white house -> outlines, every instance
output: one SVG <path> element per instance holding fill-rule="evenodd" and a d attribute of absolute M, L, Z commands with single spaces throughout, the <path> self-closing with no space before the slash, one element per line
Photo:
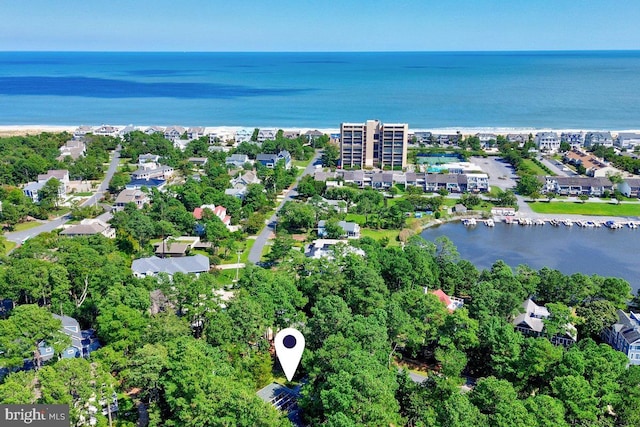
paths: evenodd
<path fill-rule="evenodd" d="M 343 221 L 339 221 L 337 224 L 343 229 L 343 235 L 350 239 L 356 239 L 360 238 L 360 226 L 356 223 Z M 326 221 L 321 219 L 318 223 L 318 236 L 322 238 L 327 236 L 326 227 Z"/>
<path fill-rule="evenodd" d="M 622 149 L 633 149 L 639 145 L 640 145 L 640 134 L 636 133 L 632 133 L 620 132 L 617 137 L 614 144 L 618 147 Z"/>
<path fill-rule="evenodd" d="M 552 151 L 557 151 L 560 147 L 561 142 L 556 132 L 541 132 L 536 135 L 535 140 L 536 146 L 537 144 L 539 150 Z"/>

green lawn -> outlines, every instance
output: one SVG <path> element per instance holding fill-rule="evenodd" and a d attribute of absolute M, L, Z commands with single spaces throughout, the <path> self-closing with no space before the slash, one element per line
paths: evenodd
<path fill-rule="evenodd" d="M 530 159 L 524 159 L 522 162 L 522 167 L 521 165 L 520 170 L 525 170 L 529 172 L 530 174 L 544 176 L 549 175 L 549 172 L 546 171 L 539 166 Z"/>
<path fill-rule="evenodd" d="M 2 243 L 3 243 L 4 249 L 4 253 L 5 255 L 9 253 L 12 249 L 16 247 L 16 243 L 5 239 Z"/>
<path fill-rule="evenodd" d="M 360 225 L 363 226 L 365 223 L 365 215 L 361 214 L 350 214 L 352 213 L 346 215 L 345 221 L 350 222 L 355 222 Z"/>
<path fill-rule="evenodd" d="M 247 263 L 249 254 L 250 251 L 255 242 L 255 239 L 247 239 L 245 247 L 243 251 L 240 256 L 240 263 Z M 238 257 L 237 259 L 237 254 L 233 253 L 228 259 L 222 259 L 221 264 L 233 264 L 237 263 Z"/>
<path fill-rule="evenodd" d="M 640 204 L 629 204 L 622 203 L 618 205 L 614 204 L 604 203 L 558 202 L 532 202 L 528 204 L 536 213 L 551 214 L 576 214 L 600 216 L 640 216 Z"/>
<path fill-rule="evenodd" d="M 28 221 L 30 222 L 26 222 L 20 223 L 15 225 L 14 230 L 15 231 L 23 231 L 31 229 L 41 225 L 41 223 L 36 221 Z"/>
<path fill-rule="evenodd" d="M 382 229 L 378 230 L 370 229 L 366 229 L 362 228 L 361 231 L 361 237 L 370 237 L 376 240 L 384 239 L 385 237 L 389 239 L 389 246 L 399 246 L 400 242 L 397 240 L 400 230 L 396 230 Z"/>
<path fill-rule="evenodd" d="M 77 192 L 79 193 L 75 193 L 71 194 L 74 196 L 83 197 L 89 197 L 93 195 L 93 193 L 91 192 Z"/>

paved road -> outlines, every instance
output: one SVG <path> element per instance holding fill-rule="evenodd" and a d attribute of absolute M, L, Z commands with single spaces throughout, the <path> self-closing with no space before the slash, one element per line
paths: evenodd
<path fill-rule="evenodd" d="M 113 153 L 109 166 L 104 179 L 100 184 L 95 194 L 88 199 L 82 203 L 82 206 L 87 206 L 95 204 L 104 197 L 104 193 L 107 191 L 109 184 L 119 165 L 120 155 L 120 151 L 121 147 L 119 144 L 116 149 Z"/>
<path fill-rule="evenodd" d="M 313 174 L 316 169 L 315 163 L 320 157 L 322 153 L 321 151 L 316 151 L 314 158 L 304 170 L 303 173 L 298 176 L 294 184 L 290 188 L 276 209 L 276 213 L 269 218 L 266 225 L 257 237 L 255 242 L 249 253 L 248 261 L 255 264 L 259 262 L 261 258 L 263 249 L 272 233 L 275 233 L 275 230 L 277 222 L 277 214 L 284 204 L 297 196 L 297 185 L 303 176 Z"/>
<path fill-rule="evenodd" d="M 4 236 L 10 241 L 20 244 L 26 240 L 41 233 L 50 232 L 66 223 L 70 219 L 68 215 L 64 215 L 53 220 L 44 222 L 38 226 L 27 230 L 15 232 L 7 233 Z M 108 169 L 104 179 L 99 186 L 95 194 L 81 204 L 85 206 L 98 203 L 96 202 L 103 197 L 104 193 L 107 189 L 110 181 L 118 167 L 120 156 L 119 154 L 120 146 L 114 152 Z"/>

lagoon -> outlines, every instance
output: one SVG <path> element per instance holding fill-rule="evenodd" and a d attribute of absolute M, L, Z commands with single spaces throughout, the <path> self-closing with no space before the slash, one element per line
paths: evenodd
<path fill-rule="evenodd" d="M 495 227 L 488 227 L 482 224 L 472 227 L 466 227 L 457 221 L 426 229 L 420 235 L 427 240 L 432 241 L 441 236 L 446 236 L 455 244 L 462 258 L 471 261 L 480 269 L 488 269 L 497 260 L 502 260 L 514 268 L 525 263 L 536 270 L 546 266 L 560 271 L 566 274 L 580 273 L 619 277 L 628 280 L 635 294 L 640 286 L 640 229 L 620 229 L 567 227 L 509 225 L 497 223 Z"/>

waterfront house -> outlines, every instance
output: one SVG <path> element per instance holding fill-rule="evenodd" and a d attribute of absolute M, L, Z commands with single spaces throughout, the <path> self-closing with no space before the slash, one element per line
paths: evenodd
<path fill-rule="evenodd" d="M 172 276 L 178 272 L 186 274 L 193 274 L 197 275 L 209 271 L 210 267 L 209 258 L 203 255 L 198 255 L 175 258 L 160 258 L 155 256 L 137 259 L 132 262 L 131 270 L 134 276 L 140 278 L 157 276 L 160 272 Z"/>
<path fill-rule="evenodd" d="M 350 239 L 356 239 L 360 238 L 360 227 L 357 223 L 344 221 L 340 221 L 336 224 L 341 227 L 343 231 L 343 235 Z M 321 219 L 318 223 L 318 236 L 322 238 L 327 236 L 326 227 L 326 221 Z"/>
<path fill-rule="evenodd" d="M 480 142 L 482 147 L 484 147 L 491 142 L 495 144 L 497 137 L 495 134 L 491 133 L 478 133 L 474 136 L 478 138 Z"/>
<path fill-rule="evenodd" d="M 516 330 L 528 336 L 538 337 L 543 335 L 545 327 L 544 320 L 551 316 L 550 312 L 544 306 L 540 306 L 534 303 L 531 299 L 527 299 L 522 306 L 523 312 L 515 318 L 512 322 Z M 564 326 L 565 331 L 552 336 L 550 340 L 554 345 L 562 345 L 566 347 L 570 346 L 577 342 L 577 332 L 575 328 L 571 323 Z"/>
<path fill-rule="evenodd" d="M 205 128 L 203 127 L 189 127 L 187 131 L 187 136 L 189 140 L 194 140 L 199 138 L 205 136 Z"/>
<path fill-rule="evenodd" d="M 249 142 L 251 141 L 251 139 L 253 132 L 249 130 L 245 129 L 240 129 L 235 132 L 235 134 L 234 138 L 236 143 Z"/>
<path fill-rule="evenodd" d="M 611 133 L 607 131 L 608 132 L 588 132 L 585 136 L 584 147 L 590 147 L 596 145 L 601 145 L 607 147 L 612 147 L 614 142 Z"/>
<path fill-rule="evenodd" d="M 535 138 L 535 142 L 539 150 L 553 152 L 557 151 L 560 147 L 560 140 L 556 132 L 541 132 L 536 134 Z"/>
<path fill-rule="evenodd" d="M 538 177 L 543 184 L 542 193 L 550 192 L 561 195 L 568 196 L 578 196 L 582 194 L 586 195 L 599 197 L 603 195 L 605 191 L 613 192 L 613 185 L 608 178 L 598 177 L 572 177 L 550 176 Z"/>
<path fill-rule="evenodd" d="M 93 133 L 93 128 L 90 126 L 80 125 L 73 133 L 73 138 L 76 139 L 80 139 L 84 138 L 87 134 Z"/>
<path fill-rule="evenodd" d="M 414 137 L 416 142 L 422 144 L 428 144 L 432 142 L 432 133 L 427 131 L 415 131 L 413 134 L 413 138 Z"/>
<path fill-rule="evenodd" d="M 515 143 L 516 143 L 520 146 L 522 146 L 529 140 L 529 136 L 526 134 L 507 134 L 506 138 L 508 142 Z"/>
<path fill-rule="evenodd" d="M 585 132 L 563 132 L 560 137 L 561 141 L 569 144 L 573 148 L 577 148 L 581 147 L 584 143 L 585 139 Z"/>
<path fill-rule="evenodd" d="M 172 142 L 179 140 L 186 131 L 184 127 L 178 126 L 170 126 L 165 129 L 164 134 L 164 138 Z"/>
<path fill-rule="evenodd" d="M 99 235 L 99 234 L 112 239 L 116 237 L 116 232 L 110 225 L 103 221 L 98 219 L 87 219 L 89 218 L 81 220 L 80 224 L 70 226 L 62 230 L 59 234 L 68 237 L 82 237 L 86 236 Z"/>
<path fill-rule="evenodd" d="M 157 133 L 162 134 L 164 134 L 164 128 L 156 126 L 153 126 L 146 128 L 143 132 L 148 135 L 152 135 Z"/>
<path fill-rule="evenodd" d="M 111 137 L 119 136 L 119 130 L 117 127 L 109 125 L 103 125 L 95 129 L 93 133 L 96 135 L 103 136 L 113 136 Z"/>
<path fill-rule="evenodd" d="M 617 190 L 627 197 L 640 197 L 640 178 L 626 178 L 623 182 L 617 185 Z"/>
<path fill-rule="evenodd" d="M 621 310 L 617 310 L 618 321 L 610 327 L 605 329 L 602 333 L 602 339 L 607 343 L 617 350 L 624 353 L 629 358 L 629 364 L 636 365 L 640 365 L 640 315 L 636 313 L 632 312 L 628 314 Z"/>
<path fill-rule="evenodd" d="M 147 194 L 139 189 L 125 189 L 119 193 L 115 201 L 114 208 L 115 211 L 119 211 L 124 210 L 125 205 L 129 203 L 133 203 L 138 209 L 142 209 L 145 204 L 149 203 L 150 200 Z"/>
<path fill-rule="evenodd" d="M 614 144 L 618 147 L 622 149 L 626 149 L 631 150 L 635 149 L 636 147 L 640 145 L 640 134 L 634 133 L 620 132 L 617 137 Z"/>
<path fill-rule="evenodd" d="M 283 138 L 290 139 L 297 139 L 301 134 L 299 130 L 286 130 L 284 131 L 283 132 Z"/>
<path fill-rule="evenodd" d="M 268 140 L 274 140 L 276 139 L 277 131 L 276 129 L 260 129 L 257 136 L 257 142 L 261 144 L 262 143 Z"/>

